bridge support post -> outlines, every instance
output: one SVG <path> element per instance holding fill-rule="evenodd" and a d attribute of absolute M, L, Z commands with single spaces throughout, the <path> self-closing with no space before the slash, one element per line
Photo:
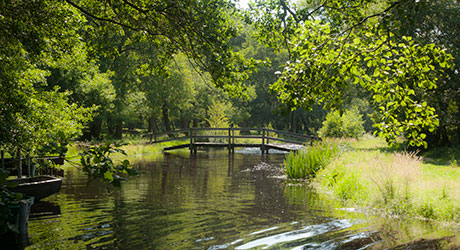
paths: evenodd
<path fill-rule="evenodd" d="M 22 178 L 22 164 L 21 155 L 21 151 L 18 147 L 17 153 L 17 157 L 19 162 L 18 165 L 18 178 Z"/>
<path fill-rule="evenodd" d="M 231 140 L 231 129 L 229 126 L 228 131 L 228 153 L 231 154 L 231 145 L 232 147 Z"/>
<path fill-rule="evenodd" d="M 262 144 L 261 149 L 262 155 L 265 154 L 265 128 L 262 128 Z"/>
<path fill-rule="evenodd" d="M 267 146 L 266 149 L 266 154 L 270 153 L 269 152 L 268 143 L 269 145 L 269 135 L 270 131 L 268 130 L 266 130 L 266 138 L 267 136 L 266 141 Z"/>
<path fill-rule="evenodd" d="M 235 136 L 234 138 L 235 134 L 235 129 L 234 131 L 233 126 L 231 130 L 232 134 L 232 152 L 234 155 L 235 149 Z"/>
<path fill-rule="evenodd" d="M 197 149 L 195 145 L 195 138 L 196 140 L 194 133 L 194 129 L 192 128 L 189 129 L 189 134 L 190 140 L 189 145 L 190 153 L 197 154 Z"/>
<path fill-rule="evenodd" d="M 27 174 L 28 172 L 28 177 L 31 177 L 31 160 L 30 153 L 28 153 L 27 156 L 27 167 L 28 171 Z"/>
<path fill-rule="evenodd" d="M 196 133 L 197 133 L 195 129 L 192 129 L 193 139 L 193 148 L 194 154 L 197 154 L 196 137 Z"/>
<path fill-rule="evenodd" d="M 190 154 L 192 154 L 192 128 L 189 128 L 189 146 Z"/>

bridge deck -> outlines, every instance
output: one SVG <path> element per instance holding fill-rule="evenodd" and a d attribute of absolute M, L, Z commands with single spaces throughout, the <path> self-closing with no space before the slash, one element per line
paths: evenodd
<path fill-rule="evenodd" d="M 242 143 L 235 143 L 230 145 L 231 149 L 238 148 L 260 148 L 265 147 L 266 151 L 268 149 L 272 149 L 289 152 L 290 151 L 295 151 L 299 150 L 302 146 L 301 145 L 285 144 L 268 144 L 252 143 L 248 144 Z M 228 148 L 229 144 L 227 143 L 200 142 L 195 142 L 192 147 L 199 148 Z M 168 147 L 163 148 L 164 151 L 166 151 L 185 148 L 190 148 L 190 143 L 185 143 L 187 144 L 184 144 Z"/>
<path fill-rule="evenodd" d="M 269 148 L 282 151 L 296 151 L 303 147 L 304 144 L 308 142 L 312 145 L 314 140 L 321 140 L 321 139 L 310 135 L 298 134 L 290 132 L 276 130 L 265 128 L 231 128 L 192 128 L 166 132 L 158 134 L 149 133 L 150 143 L 160 143 L 172 141 L 189 140 L 189 142 L 174 146 L 162 148 L 165 151 L 184 148 L 188 148 L 191 152 L 196 153 L 198 148 L 212 147 L 215 148 L 227 148 L 231 154 L 235 148 L 260 148 L 263 153 L 268 153 Z M 235 139 L 249 139 L 257 141 L 260 139 L 260 143 L 241 143 L 235 142 Z M 210 142 L 208 141 L 223 140 L 223 142 Z M 277 141 L 277 144 L 272 143 Z"/>

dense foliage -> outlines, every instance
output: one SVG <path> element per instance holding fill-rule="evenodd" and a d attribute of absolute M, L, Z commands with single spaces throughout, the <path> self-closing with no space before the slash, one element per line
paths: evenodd
<path fill-rule="evenodd" d="M 70 92 L 62 92 L 58 86 L 47 89 L 47 78 L 50 73 L 49 67 L 60 67 L 54 63 L 65 55 L 65 51 L 79 40 L 73 28 L 81 22 L 81 18 L 78 14 L 73 12 L 60 2 L 42 0 L 31 3 L 20 1 L 1 1 L 0 6 L 0 28 L 2 32 L 0 53 L 0 146 L 2 150 L 12 150 L 19 148 L 31 152 L 53 141 L 65 141 L 81 133 L 84 122 L 91 118 L 92 108 L 84 108 L 68 100 Z M 35 11 L 46 7 L 43 11 Z"/>
<path fill-rule="evenodd" d="M 192 126 L 209 126 L 217 103 L 224 105 L 229 123 L 241 126 L 267 126 L 312 134 L 316 134 L 330 108 L 344 110 L 353 107 L 355 102 L 364 103 L 358 108 L 365 116 L 365 129 L 370 132 L 374 121 L 376 132 L 392 143 L 399 134 L 405 136 L 412 145 L 445 144 L 455 140 L 460 129 L 459 101 L 456 81 L 458 74 L 458 6 L 450 1 L 368 0 L 359 2 L 344 0 L 320 1 L 313 0 L 293 2 L 274 0 L 257 1 L 244 13 L 235 7 L 233 1 L 143 1 L 38 0 L 33 2 L 11 1 L 1 2 L 0 95 L 0 148 L 12 152 L 18 147 L 33 154 L 46 151 L 52 143 L 62 143 L 74 138 L 86 139 L 121 138 L 125 131 L 135 132 L 139 128 L 157 132 Z"/>
<path fill-rule="evenodd" d="M 292 5 L 284 1 L 266 0 L 255 3 L 248 14 L 248 19 L 257 27 L 259 40 L 265 41 L 267 45 L 278 49 L 283 46 L 288 49 L 290 58 L 280 75 L 279 79 L 272 87 L 279 95 L 280 99 L 291 107 L 310 107 L 316 103 L 325 103 L 326 107 L 342 108 L 347 88 L 354 84 L 359 85 L 369 92 L 371 101 L 380 115 L 380 120 L 377 124 L 378 134 L 386 138 L 389 143 L 394 142 L 397 136 L 404 135 L 409 141 L 411 145 L 426 146 L 426 131 L 434 131 L 439 124 L 435 109 L 427 103 L 426 92 L 436 88 L 438 80 L 446 76 L 446 70 L 452 69 L 452 56 L 441 47 L 433 43 L 421 42 L 401 33 L 398 21 L 411 13 L 404 10 L 424 8 L 422 1 L 376 1 L 370 0 L 358 2 L 342 0 L 326 1 L 306 1 L 303 6 Z"/>
<path fill-rule="evenodd" d="M 363 125 L 364 123 L 362 116 L 356 108 L 351 110 L 347 110 L 341 115 L 339 111 L 335 111 L 328 113 L 326 119 L 323 123 L 321 128 L 319 131 L 319 135 L 324 138 L 325 137 L 329 137 L 342 138 L 340 137 L 349 138 L 355 138 L 357 139 L 362 136 L 365 132 Z"/>

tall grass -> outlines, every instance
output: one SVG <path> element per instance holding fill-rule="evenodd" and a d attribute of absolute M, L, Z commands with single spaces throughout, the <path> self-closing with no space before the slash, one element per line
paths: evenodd
<path fill-rule="evenodd" d="M 348 206 L 369 207 L 390 215 L 426 218 L 452 222 L 460 222 L 460 171 L 458 167 L 427 164 L 423 158 L 414 153 L 404 152 L 391 152 L 383 148 L 373 149 L 367 146 L 365 150 L 360 149 L 345 152 L 341 157 L 334 160 L 325 168 L 317 172 L 313 185 L 319 188 L 320 192 L 333 200 L 340 201 L 341 206 Z"/>
<path fill-rule="evenodd" d="M 284 161 L 284 171 L 288 178 L 293 179 L 301 179 L 314 178 L 319 170 L 325 167 L 334 157 L 338 155 L 340 148 L 338 144 L 333 142 L 325 142 L 318 144 L 302 149 L 297 152 L 290 152 Z"/>

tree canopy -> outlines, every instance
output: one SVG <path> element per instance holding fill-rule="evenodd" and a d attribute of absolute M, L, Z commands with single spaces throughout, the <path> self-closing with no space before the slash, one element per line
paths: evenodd
<path fill-rule="evenodd" d="M 306 0 L 294 2 L 283 0 L 262 0 L 254 2 L 246 11 L 238 10 L 232 0 L 162 0 L 156 1 L 134 0 L 44 0 L 24 1 L 14 0 L 0 2 L 0 28 L 2 32 L 0 55 L 0 144 L 3 149 L 21 148 L 32 151 L 52 142 L 65 142 L 83 134 L 84 139 L 101 138 L 101 132 L 120 139 L 124 128 L 148 127 L 152 132 L 190 126 L 207 126 L 214 107 L 225 111 L 230 123 L 248 126 L 272 126 L 316 133 L 328 110 L 360 106 L 352 103 L 357 97 L 363 105 L 370 103 L 377 112 L 376 131 L 391 143 L 400 135 L 406 136 L 411 145 L 424 146 L 434 138 L 453 138 L 460 130 L 460 95 L 458 89 L 458 22 L 459 7 L 451 1 L 407 0 Z"/>
<path fill-rule="evenodd" d="M 0 5 L 0 28 L 2 32 L 0 54 L 1 121 L 0 144 L 5 149 L 16 147 L 30 150 L 54 140 L 65 141 L 81 133 L 84 124 L 92 118 L 96 109 L 115 119 L 126 112 L 122 107 L 135 92 L 131 91 L 142 78 L 138 71 L 148 67 L 158 76 L 167 76 L 171 74 L 167 68 L 176 53 L 186 54 L 200 69 L 209 73 L 215 85 L 237 96 L 244 92 L 243 81 L 248 78 L 250 69 L 254 67 L 254 61 L 246 60 L 231 48 L 229 40 L 237 35 L 238 26 L 232 18 L 235 9 L 232 3 L 224 0 L 208 1 L 103 1 L 76 1 L 39 0 L 35 1 L 3 1 Z"/>
<path fill-rule="evenodd" d="M 424 43 L 401 32 L 401 24 L 410 9 L 423 8 L 424 1 L 394 0 L 382 1 L 368 0 L 359 2 L 343 0 L 321 1 L 305 1 L 303 5 L 292 5 L 286 1 L 266 0 L 252 4 L 246 18 L 257 27 L 259 40 L 265 41 L 267 45 L 278 49 L 284 46 L 289 52 L 290 59 L 286 63 L 283 71 L 279 73 L 279 79 L 272 87 L 279 95 L 280 99 L 291 107 L 309 107 L 319 102 L 325 103 L 326 107 L 340 109 L 347 89 L 353 84 L 358 84 L 371 93 L 371 101 L 376 107 L 381 119 L 377 124 L 378 134 L 386 138 L 388 142 L 394 142 L 397 136 L 404 135 L 412 145 L 427 147 L 425 131 L 432 131 L 440 124 L 434 108 L 427 103 L 426 91 L 437 88 L 438 80 L 444 77 L 446 69 L 452 68 L 452 57 L 445 49 L 433 43 Z"/>

